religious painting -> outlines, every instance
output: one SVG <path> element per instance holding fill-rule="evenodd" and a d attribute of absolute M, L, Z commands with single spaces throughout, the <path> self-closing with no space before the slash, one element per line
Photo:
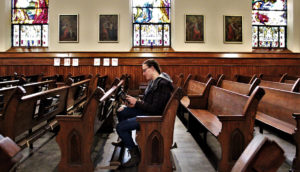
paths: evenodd
<path fill-rule="evenodd" d="M 204 42 L 204 16 L 202 15 L 194 15 L 186 14 L 185 17 L 185 42 L 190 43 L 196 42 L 194 43 L 201 42 L 199 43 Z"/>
<path fill-rule="evenodd" d="M 243 41 L 242 24 L 242 16 L 224 16 L 224 43 L 242 43 Z"/>
<path fill-rule="evenodd" d="M 78 42 L 78 15 L 59 15 L 59 42 Z"/>
<path fill-rule="evenodd" d="M 117 14 L 109 14 L 105 15 L 101 14 L 99 16 L 99 42 L 118 42 L 118 38 L 119 36 L 118 32 L 119 28 L 119 15 Z"/>

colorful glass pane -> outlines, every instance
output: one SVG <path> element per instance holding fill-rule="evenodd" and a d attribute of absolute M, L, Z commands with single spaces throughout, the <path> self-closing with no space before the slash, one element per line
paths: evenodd
<path fill-rule="evenodd" d="M 44 24 L 48 23 L 48 9 L 15 9 L 13 10 L 12 23 L 15 24 Z"/>
<path fill-rule="evenodd" d="M 164 46 L 170 46 L 170 25 L 166 24 L 164 26 Z"/>
<path fill-rule="evenodd" d="M 286 0 L 252 0 L 252 9 L 255 10 L 286 10 Z"/>
<path fill-rule="evenodd" d="M 286 25 L 287 23 L 287 19 L 286 12 L 282 11 L 261 11 L 253 10 L 252 13 L 252 24 L 257 25 Z"/>
<path fill-rule="evenodd" d="M 12 7 L 13 8 L 48 8 L 49 0 L 13 0 Z"/>
<path fill-rule="evenodd" d="M 19 33 L 20 29 L 19 31 L 19 25 L 14 25 L 13 28 L 13 46 L 19 46 L 20 42 Z"/>
<path fill-rule="evenodd" d="M 141 25 L 141 45 L 144 46 L 161 46 L 162 44 L 162 25 Z"/>
<path fill-rule="evenodd" d="M 41 25 L 21 25 L 21 37 L 20 35 L 21 41 L 21 46 L 41 46 Z"/>
<path fill-rule="evenodd" d="M 258 26 L 253 26 L 252 29 L 252 47 L 258 47 L 258 43 L 257 45 L 258 41 Z"/>
<path fill-rule="evenodd" d="M 170 23 L 170 9 L 168 8 L 133 8 L 133 22 L 136 23 Z"/>
<path fill-rule="evenodd" d="M 49 33 L 48 25 L 43 25 L 43 29 L 42 34 L 43 34 L 42 41 L 42 46 L 44 47 L 48 47 L 48 34 L 49 36 L 48 31 Z"/>
<path fill-rule="evenodd" d="M 286 42 L 285 35 L 286 35 L 285 32 L 286 32 L 285 29 L 286 31 L 285 27 L 280 27 L 280 33 L 279 31 L 280 40 L 279 38 L 280 42 L 280 48 L 284 48 L 286 46 L 285 43 Z"/>
<path fill-rule="evenodd" d="M 134 46 L 139 46 L 140 44 L 140 24 L 134 24 Z"/>
<path fill-rule="evenodd" d="M 264 27 L 259 27 L 259 46 L 262 47 L 278 47 L 278 35 L 279 35 L 278 31 L 278 27 L 272 27 L 262 26 Z"/>
<path fill-rule="evenodd" d="M 170 0 L 133 0 L 133 7 L 170 7 Z"/>

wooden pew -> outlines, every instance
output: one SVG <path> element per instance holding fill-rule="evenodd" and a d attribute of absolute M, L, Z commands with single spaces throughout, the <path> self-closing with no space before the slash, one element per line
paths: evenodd
<path fill-rule="evenodd" d="M 195 76 L 195 80 L 198 81 L 205 83 L 211 78 L 212 78 L 212 74 L 208 73 L 205 77 L 198 75 Z"/>
<path fill-rule="evenodd" d="M 33 83 L 31 83 L 23 85 L 24 90 L 25 88 L 26 94 L 26 95 L 31 94 L 38 92 L 43 91 L 54 88 L 55 86 L 55 81 L 51 80 L 49 81 L 45 81 Z M 4 108 L 6 105 L 13 92 L 17 87 L 15 85 L 14 87 L 4 88 L 0 89 L 0 116 L 2 116 L 4 112 L 3 113 Z"/>
<path fill-rule="evenodd" d="M 296 79 L 300 78 L 300 76 L 296 76 L 288 75 L 286 72 L 281 78 L 279 82 L 284 83 L 288 83 L 293 84 L 298 80 Z"/>
<path fill-rule="evenodd" d="M 52 119 L 58 114 L 66 114 L 66 104 L 67 100 L 68 86 L 53 89 L 45 91 L 27 95 L 25 89 L 22 87 L 18 86 L 14 91 L 12 95 L 9 99 L 4 109 L 4 112 L 0 119 L 0 133 L 11 138 L 16 141 L 19 146 L 23 148 L 27 145 L 28 146 L 47 131 L 54 129 L 57 125 L 57 121 Z M 17 137 L 27 131 L 31 131 L 23 137 Z M 33 130 L 32 132 L 32 128 L 37 126 L 38 124 L 40 128 Z M 41 123 L 45 123 L 44 125 L 40 125 Z"/>
<path fill-rule="evenodd" d="M 283 162 L 284 162 L 285 158 L 283 149 L 274 141 L 272 141 L 262 136 L 256 136 L 250 143 L 239 158 L 230 172 L 276 172 Z"/>
<path fill-rule="evenodd" d="M 19 84 L 19 80 L 10 80 L 8 81 L 4 81 L 0 82 L 0 88 L 7 87 L 15 86 Z"/>
<path fill-rule="evenodd" d="M 281 79 L 282 78 L 284 77 L 282 76 L 286 74 L 272 75 L 268 75 L 261 73 L 258 75 L 258 79 L 259 78 L 262 80 L 268 81 L 279 82 Z"/>
<path fill-rule="evenodd" d="M 293 84 L 288 83 L 284 83 L 269 81 L 261 80 L 260 84 L 258 85 L 260 86 L 273 88 L 278 89 L 289 91 L 295 92 L 299 92 L 300 86 L 300 78 L 298 78 L 296 82 Z"/>
<path fill-rule="evenodd" d="M 6 137 L 4 138 L 0 133 L 0 167 L 1 171 L 6 172 L 10 171 L 16 163 L 20 161 L 22 157 L 22 154 L 18 152 L 21 150 L 19 146 L 8 137 Z"/>
<path fill-rule="evenodd" d="M 124 84 L 125 80 L 123 79 L 120 81 L 116 79 L 113 84 L 111 89 L 106 92 L 102 89 L 99 86 L 89 98 L 84 108 L 83 114 L 77 115 L 58 115 L 56 118 L 60 125 L 61 129 L 56 138 L 57 143 L 60 147 L 61 153 L 61 160 L 58 166 L 59 171 L 93 171 L 94 168 L 91 157 L 91 151 L 93 140 L 94 135 L 100 127 L 104 126 L 105 122 L 110 118 L 112 118 L 112 116 L 119 104 L 116 97 L 122 85 Z M 109 121 L 109 125 L 113 128 L 113 123 Z M 114 95 L 114 101 L 110 98 Z"/>
<path fill-rule="evenodd" d="M 15 78 L 14 77 L 16 76 L 13 75 L 9 75 L 5 76 L 0 76 L 0 82 L 14 80 Z"/>
<path fill-rule="evenodd" d="M 74 83 L 71 84 L 69 90 L 68 90 L 67 109 L 70 113 L 72 113 L 82 106 L 87 98 L 88 94 L 90 94 L 91 91 L 95 89 L 95 87 L 91 87 L 89 86 L 93 86 L 94 80 L 92 79 L 90 78 L 88 79 Z M 69 81 L 73 82 L 73 80 L 69 79 Z"/>
<path fill-rule="evenodd" d="M 196 97 L 201 96 L 206 92 L 209 90 L 210 85 L 214 84 L 214 79 L 211 78 L 211 79 L 206 82 L 208 83 L 203 83 L 195 80 L 191 80 L 192 76 L 193 75 L 189 74 L 185 81 L 183 85 L 183 89 L 184 95 L 180 101 L 180 104 L 178 110 L 177 115 L 184 125 L 187 126 L 188 124 L 188 118 L 184 115 L 187 111 L 188 113 L 187 109 L 190 105 L 190 97 Z"/>
<path fill-rule="evenodd" d="M 138 171 L 153 172 L 151 171 L 160 172 L 169 172 L 173 171 L 173 168 L 171 160 L 171 154 L 170 150 L 172 146 L 173 142 L 174 125 L 175 121 L 176 113 L 179 103 L 179 101 L 183 95 L 183 93 L 180 88 L 176 88 L 168 102 L 162 115 L 158 114 L 155 116 L 137 116 L 137 120 L 140 125 L 140 129 L 137 133 L 136 140 L 139 146 L 141 153 L 141 160 L 139 164 Z"/>
<path fill-rule="evenodd" d="M 177 85 L 175 86 L 180 87 L 182 88 L 184 83 L 184 79 L 183 81 L 184 76 L 183 73 L 178 74 L 180 75 L 175 75 L 174 79 L 173 80 L 173 85 Z"/>
<path fill-rule="evenodd" d="M 238 82 L 228 80 L 224 80 L 224 75 L 221 75 L 221 76 L 218 81 L 216 85 L 218 87 L 228 90 L 245 95 L 250 96 L 253 91 L 260 82 L 260 79 L 256 78 L 254 80 L 251 84 L 249 84 Z"/>
<path fill-rule="evenodd" d="M 234 76 L 234 81 L 244 83 L 251 84 L 254 80 L 255 79 L 257 78 L 257 75 L 255 74 L 251 76 L 242 75 L 238 74 L 237 74 L 235 75 Z"/>
<path fill-rule="evenodd" d="M 108 75 L 101 76 L 99 75 L 97 83 L 97 86 L 101 88 L 106 91 L 107 89 L 107 85 Z"/>
<path fill-rule="evenodd" d="M 209 132 L 218 139 L 222 151 L 221 158 L 218 163 L 218 171 L 230 171 L 235 162 L 249 143 L 253 137 L 255 116 L 258 103 L 264 94 L 264 90 L 258 86 L 249 97 L 214 86 L 211 86 L 207 92 L 196 98 L 192 98 L 188 109 L 189 113 L 189 118 L 188 123 L 189 130 L 194 137 L 199 137 L 199 133 L 204 132 L 204 140 L 206 144 L 206 134 Z"/>
<path fill-rule="evenodd" d="M 296 147 L 296 155 L 294 159 L 293 166 L 293 170 L 300 170 L 300 132 L 299 128 L 297 128 L 300 124 L 299 115 L 295 114 L 300 112 L 300 93 L 298 93 L 287 91 L 271 88 L 266 87 L 262 87 L 265 91 L 265 95 L 259 104 L 256 116 L 256 120 L 257 120 L 259 124 L 262 123 L 266 125 L 270 126 L 282 132 L 292 136 Z M 262 133 L 262 125 L 258 125 L 260 126 L 260 130 Z M 293 114 L 295 115 L 293 118 Z"/>
<path fill-rule="evenodd" d="M 33 75 L 22 75 L 20 76 L 25 78 L 27 83 L 33 82 L 37 82 L 42 81 L 43 73 L 39 74 Z"/>

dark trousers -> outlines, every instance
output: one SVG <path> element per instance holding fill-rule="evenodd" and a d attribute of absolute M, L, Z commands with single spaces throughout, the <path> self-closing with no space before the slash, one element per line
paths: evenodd
<path fill-rule="evenodd" d="M 129 150 L 134 148 L 135 146 L 135 144 L 132 138 L 132 133 L 131 135 L 132 130 L 135 130 L 140 128 L 139 124 L 136 120 L 136 116 L 141 116 L 145 115 L 141 113 L 141 112 L 134 108 L 125 107 L 123 111 L 117 113 L 117 115 L 119 122 L 116 127 L 117 132 L 119 136 L 122 140 L 124 144 L 125 147 L 129 149 Z"/>

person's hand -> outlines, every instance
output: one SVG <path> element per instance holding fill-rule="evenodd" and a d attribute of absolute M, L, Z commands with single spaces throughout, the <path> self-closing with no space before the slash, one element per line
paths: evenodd
<path fill-rule="evenodd" d="M 131 96 L 127 95 L 126 98 L 128 105 L 128 107 L 134 107 L 136 103 L 137 99 Z"/>
<path fill-rule="evenodd" d="M 126 106 L 125 105 L 121 105 L 117 110 L 117 112 L 119 112 L 123 111 Z"/>

